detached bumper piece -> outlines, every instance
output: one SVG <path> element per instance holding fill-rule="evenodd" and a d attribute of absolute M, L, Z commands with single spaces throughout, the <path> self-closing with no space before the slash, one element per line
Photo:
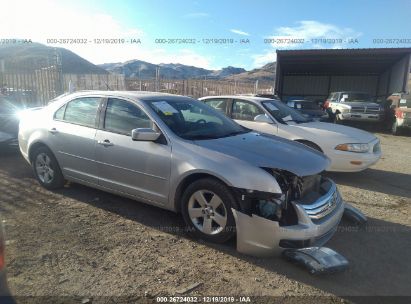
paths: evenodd
<path fill-rule="evenodd" d="M 346 203 L 343 215 L 343 217 L 349 221 L 358 225 L 361 226 L 365 225 L 367 222 L 367 217 L 358 209 L 349 204 Z"/>
<path fill-rule="evenodd" d="M 323 274 L 328 274 L 332 273 L 341 272 L 348 268 L 349 262 L 343 256 L 331 249 L 326 247 L 306 247 L 308 248 L 296 249 L 288 249 L 284 250 L 282 254 L 285 259 L 293 263 L 300 265 L 308 270 L 310 274 L 316 275 Z"/>

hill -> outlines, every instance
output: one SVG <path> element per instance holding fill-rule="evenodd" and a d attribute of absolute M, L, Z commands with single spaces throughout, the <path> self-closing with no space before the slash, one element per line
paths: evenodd
<path fill-rule="evenodd" d="M 5 72 L 11 72 L 15 71 L 22 72 L 31 72 L 37 69 L 50 66 L 56 63 L 56 59 L 61 61 L 62 73 L 83 74 L 107 74 L 107 71 L 95 65 L 71 51 L 63 48 L 58 48 L 50 47 L 37 43 L 27 43 L 25 44 L 18 44 L 0 45 L 0 62 L 3 61 L 4 63 Z"/>

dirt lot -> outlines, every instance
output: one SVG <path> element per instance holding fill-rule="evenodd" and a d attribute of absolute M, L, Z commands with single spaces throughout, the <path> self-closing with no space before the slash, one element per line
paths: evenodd
<path fill-rule="evenodd" d="M 7 234 L 7 261 L 10 289 L 15 296 L 68 296 L 68 298 L 32 297 L 42 303 L 48 299 L 54 302 L 69 300 L 71 296 L 77 296 L 75 303 L 85 302 L 132 300 L 155 300 L 158 295 L 177 295 L 192 284 L 200 283 L 187 295 L 233 296 L 237 295 L 260 296 L 277 296 L 277 300 L 301 301 L 315 303 L 319 301 L 341 303 L 341 301 L 366 302 L 371 298 L 349 296 L 411 296 L 411 138 L 377 134 L 382 141 L 383 159 L 375 166 L 361 173 L 349 174 L 329 174 L 338 184 L 345 200 L 360 208 L 369 218 L 368 225 L 363 230 L 344 222 L 335 236 L 327 245 L 349 258 L 351 265 L 347 272 L 329 276 L 313 277 L 303 270 L 279 258 L 262 259 L 245 256 L 235 252 L 235 241 L 225 245 L 214 245 L 191 239 L 185 234 L 180 216 L 167 211 L 75 184 L 68 185 L 62 190 L 53 193 L 42 189 L 34 179 L 30 168 L 19 154 L 7 154 L 0 156 L 0 211 L 4 220 Z M 411 298 L 384 298 L 388 301 L 410 302 Z M 270 301 L 272 297 L 253 297 L 252 301 Z M 123 296 L 126 298 L 113 298 L 100 296 Z M 372 302 L 378 302 L 382 298 L 373 298 Z M 18 297 L 19 302 L 28 298 Z"/>

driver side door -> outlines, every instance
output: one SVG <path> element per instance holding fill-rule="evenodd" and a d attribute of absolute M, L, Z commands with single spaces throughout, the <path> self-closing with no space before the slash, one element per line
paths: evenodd
<path fill-rule="evenodd" d="M 115 98 L 108 98 L 104 104 L 100 121 L 99 128 L 96 135 L 96 159 L 98 163 L 99 185 L 117 191 L 131 195 L 159 205 L 163 205 L 167 203 L 169 189 L 169 185 L 171 158 L 171 147 L 164 137 L 160 140 L 154 142 L 150 141 L 133 141 L 131 137 L 131 130 L 137 128 L 152 128 L 154 124 L 145 112 L 139 106 L 132 102 L 126 100 Z"/>

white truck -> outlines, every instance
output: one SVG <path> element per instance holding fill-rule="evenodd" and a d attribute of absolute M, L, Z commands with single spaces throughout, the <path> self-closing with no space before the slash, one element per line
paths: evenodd
<path fill-rule="evenodd" d="M 336 122 L 349 120 L 354 121 L 371 121 L 369 122 L 382 121 L 384 118 L 384 108 L 380 104 L 376 103 L 370 95 L 364 92 L 344 91 L 339 92 L 332 92 L 324 103 L 324 108 L 329 109 Z"/>

